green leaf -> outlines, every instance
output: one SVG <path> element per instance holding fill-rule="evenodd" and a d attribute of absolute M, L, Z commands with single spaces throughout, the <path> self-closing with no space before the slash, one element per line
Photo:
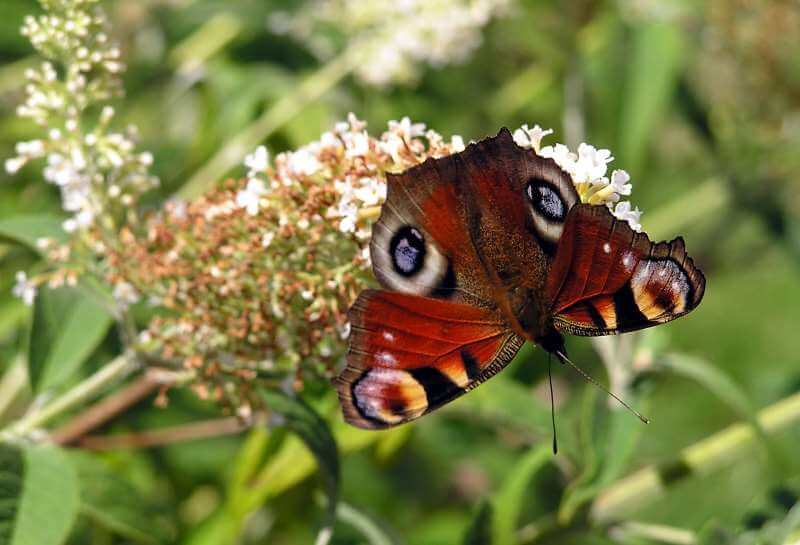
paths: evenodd
<path fill-rule="evenodd" d="M 21 449 L 4 443 L 0 448 L 0 542 L 10 545 L 58 545 L 65 542 L 78 514 L 78 482 L 77 475 L 62 451 L 52 445 L 35 445 Z"/>
<path fill-rule="evenodd" d="M 524 495 L 528 488 L 533 475 L 553 458 L 552 447 L 548 444 L 529 450 L 517 463 L 511 470 L 493 501 L 494 508 L 493 529 L 493 542 L 497 545 L 511 545 L 516 543 L 516 532 L 521 509 L 524 504 Z"/>
<path fill-rule="evenodd" d="M 119 478 L 104 462 L 89 454 L 77 452 L 71 455 L 71 461 L 76 470 L 80 480 L 80 512 L 94 522 L 118 535 L 135 542 L 147 544 L 155 544 L 167 542 L 170 538 L 168 529 L 165 522 L 154 508 L 146 503 L 144 499 L 135 488 Z"/>
<path fill-rule="evenodd" d="M 645 152 L 654 135 L 677 85 L 683 64 L 684 52 L 684 39 L 679 26 L 665 23 L 636 24 L 633 30 L 633 43 L 621 116 L 620 133 L 620 147 L 617 153 L 620 164 L 635 175 L 639 173 L 645 158 Z"/>
<path fill-rule="evenodd" d="M 14 531 L 16 517 L 22 492 L 23 481 L 23 458 L 21 450 L 10 445 L 0 444 L 0 543 L 9 544 Z"/>
<path fill-rule="evenodd" d="M 639 439 L 646 428 L 637 418 L 619 406 L 613 409 L 597 414 L 602 416 L 602 432 L 586 431 L 588 444 L 583 445 L 590 460 L 585 472 L 568 487 L 559 506 L 558 519 L 561 524 L 568 524 L 582 506 L 592 499 L 607 485 L 623 474 L 627 468 L 629 460 L 634 453 Z M 587 420 L 584 425 L 591 426 L 592 416 L 586 414 L 582 417 Z M 595 391 L 590 398 L 592 407 L 596 409 Z"/>
<path fill-rule="evenodd" d="M 320 469 L 321 476 L 328 501 L 326 509 L 326 520 L 319 536 L 330 536 L 336 519 L 337 507 L 339 496 L 340 467 L 338 450 L 336 442 L 326 422 L 308 405 L 299 398 L 291 397 L 280 391 L 263 389 L 262 393 L 273 416 L 274 422 L 285 426 L 301 439 L 314 456 Z M 328 540 L 320 538 L 316 543 L 324 543 Z"/>
<path fill-rule="evenodd" d="M 59 385 L 74 373 L 103 339 L 112 323 L 112 319 L 106 310 L 82 292 L 73 288 L 60 288 L 54 290 L 42 289 L 35 300 L 29 352 L 29 375 L 32 389 L 37 392 Z"/>
<path fill-rule="evenodd" d="M 360 532 L 370 545 L 396 545 L 400 542 L 389 531 L 385 529 L 374 519 L 363 512 L 348 504 L 340 501 L 337 510 L 337 518 L 341 521 L 348 524 Z"/>
<path fill-rule="evenodd" d="M 492 541 L 492 506 L 490 502 L 484 501 L 479 506 L 475 516 L 468 528 L 462 541 L 463 545 L 491 545 Z"/>
<path fill-rule="evenodd" d="M 42 252 L 36 245 L 37 239 L 45 237 L 61 242 L 65 241 L 69 237 L 62 227 L 62 218 L 49 214 L 27 214 L 14 216 L 0 220 L 0 240 L 8 240 L 25 245 L 38 252 Z"/>

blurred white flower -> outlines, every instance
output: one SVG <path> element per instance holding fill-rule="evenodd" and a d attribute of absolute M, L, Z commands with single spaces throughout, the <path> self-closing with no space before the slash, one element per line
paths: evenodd
<path fill-rule="evenodd" d="M 136 303 L 140 300 L 140 296 L 138 292 L 129 282 L 122 281 L 115 284 L 112 295 L 113 297 L 122 308 L 126 308 L 130 305 Z"/>
<path fill-rule="evenodd" d="M 351 50 L 356 51 L 355 75 L 364 82 L 378 86 L 409 82 L 417 78 L 423 63 L 437 67 L 465 61 L 480 44 L 483 29 L 493 17 L 503 14 L 512 0 L 374 0 L 367 2 L 360 0 L 319 0 L 290 17 L 283 13 L 271 21 L 272 28 L 281 33 L 287 33 L 305 42 L 310 51 L 320 56 L 330 56 L 335 49 L 327 33 L 315 31 L 320 27 L 340 29 Z"/>
<path fill-rule="evenodd" d="M 450 145 L 454 153 L 458 153 L 465 150 L 465 146 L 463 138 L 459 135 L 454 135 L 451 137 L 451 141 Z"/>
<path fill-rule="evenodd" d="M 423 136 L 425 133 L 426 125 L 423 123 L 412 123 L 409 117 L 405 115 L 399 122 L 395 120 L 390 120 L 388 123 L 389 131 L 397 135 L 407 142 L 416 137 Z"/>
<path fill-rule="evenodd" d="M 311 176 L 320 170 L 322 165 L 313 152 L 306 148 L 302 148 L 289 154 L 288 163 L 288 169 L 292 174 L 300 176 Z"/>
<path fill-rule="evenodd" d="M 259 173 L 263 173 L 267 169 L 269 161 L 269 154 L 265 146 L 262 145 L 257 147 L 255 151 L 245 157 L 244 162 L 245 165 L 248 169 L 248 178 L 251 178 L 255 176 Z"/>
<path fill-rule="evenodd" d="M 271 245 L 272 241 L 274 240 L 275 234 L 274 232 L 267 232 L 262 235 L 261 242 L 262 247 L 267 248 Z"/>
<path fill-rule="evenodd" d="M 386 184 L 374 178 L 361 178 L 359 181 L 359 186 L 353 189 L 353 196 L 361 201 L 364 206 L 374 206 L 384 201 L 386 197 Z"/>
<path fill-rule="evenodd" d="M 12 294 L 22 300 L 25 305 L 31 306 L 35 299 L 37 292 L 37 288 L 36 284 L 30 281 L 24 271 L 18 271 L 15 276 L 16 280 L 16 284 L 12 289 Z"/>
<path fill-rule="evenodd" d="M 514 131 L 513 136 L 514 140 L 519 146 L 533 149 L 538 153 L 540 150 L 541 141 L 543 137 L 553 133 L 553 129 L 542 129 L 537 123 L 530 129 L 526 123 L 522 127 Z"/>
<path fill-rule="evenodd" d="M 237 192 L 236 197 L 236 205 L 240 208 L 245 208 L 249 215 L 255 215 L 258 213 L 260 200 L 261 196 L 266 194 L 267 192 L 264 182 L 256 178 L 250 178 L 247 182 L 246 188 Z"/>
<path fill-rule="evenodd" d="M 5 160 L 5 169 L 8 174 L 15 174 L 27 163 L 27 159 L 23 157 L 14 157 Z"/>
<path fill-rule="evenodd" d="M 343 134 L 343 138 L 345 143 L 347 157 L 361 157 L 366 156 L 369 152 L 369 138 L 366 131 L 362 131 L 354 133 L 350 132 Z"/>

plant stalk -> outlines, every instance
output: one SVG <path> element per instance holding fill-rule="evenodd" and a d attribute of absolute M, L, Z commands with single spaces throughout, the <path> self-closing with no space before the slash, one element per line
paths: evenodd
<path fill-rule="evenodd" d="M 13 437 L 23 437 L 45 424 L 55 417 L 79 405 L 92 398 L 109 385 L 124 378 L 139 368 L 138 362 L 133 356 L 126 354 L 121 354 L 109 362 L 95 373 L 62 395 L 43 407 L 28 414 L 11 426 L 4 434 Z"/>
<path fill-rule="evenodd" d="M 646 467 L 608 486 L 596 497 L 590 509 L 589 517 L 596 524 L 608 524 L 625 517 L 662 496 L 670 484 L 679 478 L 707 475 L 735 459 L 740 458 L 755 447 L 759 439 L 750 423 L 741 422 L 730 426 L 705 439 L 685 448 L 672 463 Z M 761 410 L 756 418 L 768 435 L 775 435 L 793 424 L 800 423 L 800 392 Z"/>
<path fill-rule="evenodd" d="M 301 83 L 295 93 L 285 96 L 264 112 L 260 117 L 232 139 L 190 178 L 177 193 L 180 198 L 188 199 L 198 196 L 220 180 L 232 168 L 236 165 L 262 141 L 302 111 L 305 106 L 320 97 L 350 73 L 355 65 L 356 51 L 351 46 Z"/>

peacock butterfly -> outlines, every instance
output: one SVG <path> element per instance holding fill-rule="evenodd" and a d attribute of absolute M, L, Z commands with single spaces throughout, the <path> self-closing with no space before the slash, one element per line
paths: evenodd
<path fill-rule="evenodd" d="M 427 161 L 402 173 L 387 176 L 388 196 L 373 230 L 370 249 L 374 273 L 384 290 L 364 290 L 349 310 L 351 332 L 346 368 L 335 380 L 345 419 L 356 427 L 385 428 L 413 420 L 468 392 L 504 368 L 527 339 L 565 360 L 564 333 L 582 336 L 608 335 L 637 330 L 672 320 L 695 309 L 704 295 L 705 277 L 686 253 L 683 239 L 656 243 L 613 216 L 606 206 L 582 204 L 569 175 L 554 162 L 518 145 L 505 127 L 494 137 L 469 145 L 463 152 Z"/>

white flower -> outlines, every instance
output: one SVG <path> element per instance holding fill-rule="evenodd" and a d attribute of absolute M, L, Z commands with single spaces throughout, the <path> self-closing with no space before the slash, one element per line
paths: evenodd
<path fill-rule="evenodd" d="M 637 207 L 632 210 L 630 201 L 623 201 L 618 203 L 617 203 L 613 210 L 613 215 L 624 221 L 627 221 L 633 230 L 640 233 L 642 227 L 640 221 L 641 212 Z"/>
<path fill-rule="evenodd" d="M 72 233 L 77 230 L 78 226 L 76 219 L 69 218 L 62 223 L 62 227 L 64 231 L 68 233 Z"/>
<path fill-rule="evenodd" d="M 250 178 L 247 182 L 246 188 L 237 192 L 236 199 L 236 205 L 240 208 L 245 208 L 249 215 L 254 215 L 258 214 L 260 197 L 265 194 L 267 191 L 263 181 L 256 178 Z"/>
<path fill-rule="evenodd" d="M 13 295 L 20 298 L 26 306 L 31 306 L 33 303 L 37 293 L 37 288 L 36 284 L 28 280 L 26 273 L 23 271 L 18 271 L 16 274 L 16 283 L 12 290 Z"/>
<path fill-rule="evenodd" d="M 361 157 L 366 156 L 369 152 L 369 138 L 366 131 L 355 133 L 346 133 L 342 136 L 345 142 L 346 149 L 345 153 L 346 157 Z"/>
<path fill-rule="evenodd" d="M 42 157 L 45 152 L 45 147 L 43 141 L 39 140 L 34 140 L 30 141 L 16 143 L 15 150 L 18 155 L 32 159 Z"/>
<path fill-rule="evenodd" d="M 342 215 L 339 224 L 339 230 L 343 233 L 351 233 L 355 232 L 356 228 L 357 214 L 357 208 L 353 207 L 353 212 L 345 215 Z"/>
<path fill-rule="evenodd" d="M 405 148 L 405 144 L 402 138 L 395 134 L 391 133 L 385 133 L 382 140 L 379 142 L 379 146 L 383 152 L 391 156 L 395 163 L 401 163 L 402 159 L 400 155 L 401 150 Z"/>
<path fill-rule="evenodd" d="M 5 160 L 5 169 L 8 174 L 15 174 L 27 163 L 28 159 L 25 157 L 14 157 Z"/>
<path fill-rule="evenodd" d="M 274 239 L 276 233 L 272 232 L 267 232 L 262 235 L 261 241 L 261 245 L 265 248 L 268 248 L 271 244 Z"/>
<path fill-rule="evenodd" d="M 244 164 L 248 169 L 248 177 L 251 178 L 257 174 L 263 172 L 267 169 L 269 160 L 269 155 L 265 146 L 262 145 L 257 147 L 253 153 L 246 156 L 244 160 Z"/>
<path fill-rule="evenodd" d="M 553 146 L 548 146 L 542 147 L 538 153 L 541 157 L 553 159 L 559 167 L 571 174 L 574 172 L 577 159 L 577 157 L 574 153 L 570 152 L 569 148 L 562 144 L 558 143 Z"/>
<path fill-rule="evenodd" d="M 580 143 L 578 150 L 578 156 L 572 172 L 574 183 L 607 183 L 605 176 L 607 169 L 607 164 L 613 161 L 610 151 L 606 149 L 597 150 L 594 146 L 584 143 Z"/>
<path fill-rule="evenodd" d="M 610 187 L 619 195 L 630 195 L 632 190 L 632 184 L 628 183 L 630 180 L 630 175 L 624 170 L 617 169 L 612 172 Z"/>
<path fill-rule="evenodd" d="M 465 146 L 463 138 L 459 135 L 452 135 L 450 145 L 453 153 L 457 153 L 465 150 Z"/>
<path fill-rule="evenodd" d="M 423 123 L 412 123 L 409 117 L 405 115 L 399 122 L 395 120 L 391 120 L 388 122 L 389 130 L 400 137 L 407 142 L 414 138 L 425 135 L 426 125 Z"/>
<path fill-rule="evenodd" d="M 520 146 L 526 148 L 532 148 L 538 153 L 540 149 L 541 141 L 543 137 L 553 133 L 553 129 L 542 129 L 537 123 L 530 129 L 526 123 L 520 128 L 513 132 L 514 141 Z"/>
<path fill-rule="evenodd" d="M 370 178 L 366 177 L 360 179 L 360 186 L 354 189 L 353 190 L 353 196 L 361 201 L 365 206 L 374 206 L 384 201 L 386 197 L 386 184 L 380 182 L 375 178 Z"/>
<path fill-rule="evenodd" d="M 302 148 L 294 152 L 289 154 L 288 165 L 289 171 L 295 175 L 307 176 L 311 176 L 320 170 L 322 166 L 317 157 L 306 148 Z"/>
<path fill-rule="evenodd" d="M 138 292 L 132 285 L 124 281 L 122 281 L 115 284 L 112 295 L 113 297 L 122 308 L 126 308 L 130 305 L 136 303 L 140 300 L 140 296 Z"/>

